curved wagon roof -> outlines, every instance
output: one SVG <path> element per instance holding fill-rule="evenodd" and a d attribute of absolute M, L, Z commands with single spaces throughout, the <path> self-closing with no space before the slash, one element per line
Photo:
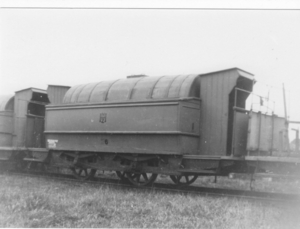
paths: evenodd
<path fill-rule="evenodd" d="M 178 98 L 193 97 L 200 97 L 200 82 L 199 75 L 195 74 L 190 75 L 165 76 L 155 77 L 149 77 L 145 76 L 133 77 L 129 77 L 126 79 L 121 79 L 109 81 L 103 81 L 96 83 L 84 84 L 75 86 L 69 89 L 64 97 L 63 103 L 94 103 L 101 102 L 126 101 L 131 100 L 136 101 L 162 99 Z"/>
<path fill-rule="evenodd" d="M 2 95 L 4 96 L 0 96 L 0 111 L 14 110 L 13 109 L 13 108 L 14 104 L 13 106 L 14 101 L 13 98 L 14 100 L 14 95 Z"/>

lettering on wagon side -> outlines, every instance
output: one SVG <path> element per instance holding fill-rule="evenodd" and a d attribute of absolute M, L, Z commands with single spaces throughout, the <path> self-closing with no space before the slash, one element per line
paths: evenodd
<path fill-rule="evenodd" d="M 47 140 L 48 146 L 48 148 L 56 148 L 56 143 L 57 145 L 58 140 L 50 139 Z"/>

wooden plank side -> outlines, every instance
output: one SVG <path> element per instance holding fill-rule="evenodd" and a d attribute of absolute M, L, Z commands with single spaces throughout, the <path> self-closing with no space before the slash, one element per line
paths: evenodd
<path fill-rule="evenodd" d="M 233 136 L 234 138 L 234 116 L 232 106 L 233 108 L 234 104 L 231 104 L 230 97 L 230 93 L 234 91 L 233 90 L 236 84 L 237 76 L 233 74 L 230 74 L 226 79 L 226 87 L 224 93 L 224 99 L 225 97 L 223 104 L 224 108 L 224 112 L 226 119 L 222 124 L 225 131 L 223 137 L 225 138 L 224 147 L 224 151 L 229 151 L 227 152 L 230 156 L 232 149 L 232 142 L 234 141 Z"/>
<path fill-rule="evenodd" d="M 32 93 L 31 89 L 27 89 L 29 90 L 25 90 L 17 92 L 16 93 L 15 97 L 14 110 L 15 114 L 14 121 L 14 127 L 13 146 L 17 147 L 21 147 L 25 146 L 26 138 L 26 119 L 28 104 L 32 97 Z"/>
<path fill-rule="evenodd" d="M 201 101 L 201 129 L 200 154 L 205 155 L 209 154 L 208 153 L 208 146 L 207 141 L 208 141 L 207 137 L 209 133 L 208 134 L 209 126 L 209 115 L 210 105 L 209 100 L 210 94 L 210 78 L 208 77 L 202 77 L 201 80 L 201 86 L 200 91 L 201 97 L 200 95 Z"/>
<path fill-rule="evenodd" d="M 12 146 L 12 142 L 13 124 L 13 116 L 12 112 L 7 112 L 4 114 L 0 114 L 0 146 Z"/>
<path fill-rule="evenodd" d="M 221 127 L 218 122 L 218 116 L 222 115 L 221 114 L 220 112 L 222 109 L 222 101 L 221 103 L 222 98 L 219 98 L 220 94 L 219 92 L 218 94 L 218 88 L 220 83 L 220 79 L 222 79 L 224 75 L 220 74 L 216 74 L 218 75 L 214 76 L 213 85 L 214 94 L 212 99 L 213 107 L 212 113 L 213 113 L 212 119 L 211 132 L 212 138 L 210 150 L 210 154 L 212 155 L 216 155 L 220 154 L 221 150 L 220 148 L 220 144 L 222 137 L 222 135 L 220 135 L 220 127 Z"/>
<path fill-rule="evenodd" d="M 215 112 L 218 112 L 216 116 L 215 122 L 216 134 L 218 137 L 218 143 L 221 147 L 223 144 L 223 128 L 222 124 L 223 102 L 222 90 L 223 82 L 223 77 L 218 77 L 216 87 L 216 103 L 217 111 Z M 220 148 L 219 150 L 218 148 L 216 152 L 220 152 Z"/>
<path fill-rule="evenodd" d="M 229 94 L 235 86 L 238 75 L 236 71 L 226 71 L 224 72 L 220 72 L 204 76 L 201 79 L 201 85 L 202 115 L 202 125 L 201 154 L 206 155 L 226 155 L 227 140 L 228 128 L 228 121 Z"/>
<path fill-rule="evenodd" d="M 247 150 L 246 151 L 247 145 L 247 139 L 248 121 L 249 119 L 248 114 L 239 112 L 236 112 L 236 122 L 235 141 L 235 145 L 234 156 L 236 156 L 245 155 Z"/>
<path fill-rule="evenodd" d="M 274 116 L 274 121 L 273 138 L 273 151 L 276 151 L 281 152 L 285 150 L 285 148 L 283 144 L 283 139 L 284 133 L 286 129 L 285 123 L 285 119 L 281 117 L 278 117 Z"/>

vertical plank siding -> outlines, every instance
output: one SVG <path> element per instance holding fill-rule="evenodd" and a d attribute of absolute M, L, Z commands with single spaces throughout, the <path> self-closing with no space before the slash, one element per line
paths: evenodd
<path fill-rule="evenodd" d="M 200 154 L 207 155 L 226 155 L 227 135 L 228 128 L 229 108 L 229 99 L 229 95 L 236 85 L 237 80 L 239 76 L 238 72 L 235 69 L 226 71 L 201 75 L 200 93 L 201 101 L 202 101 L 201 112 L 202 119 L 201 124 L 202 125 L 201 130 L 202 130 L 200 143 L 201 147 Z"/>

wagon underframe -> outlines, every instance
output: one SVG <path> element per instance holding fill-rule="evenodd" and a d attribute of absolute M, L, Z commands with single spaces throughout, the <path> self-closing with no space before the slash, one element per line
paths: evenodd
<path fill-rule="evenodd" d="M 117 171 L 120 178 L 129 177 L 133 179 L 140 179 L 138 176 L 142 178 L 148 174 L 159 174 L 170 175 L 174 182 L 182 182 L 179 178 L 185 179 L 185 183 L 190 184 L 192 180 L 197 178 L 197 176 L 227 176 L 231 173 L 240 173 L 253 174 L 257 173 L 269 175 L 275 174 L 294 177 L 300 177 L 300 158 L 292 157 L 247 157 L 241 158 L 226 156 L 211 156 L 189 155 L 144 155 L 124 153 L 124 154 L 117 153 L 113 154 L 109 153 L 83 152 L 61 151 L 42 149 L 18 148 L 0 147 L 0 160 L 6 166 L 5 169 L 14 168 L 21 169 L 28 168 L 33 164 L 40 164 L 55 167 L 66 168 L 71 169 L 78 178 L 91 178 L 95 170 L 106 171 Z M 147 177 L 150 183 L 154 181 L 153 177 Z"/>

